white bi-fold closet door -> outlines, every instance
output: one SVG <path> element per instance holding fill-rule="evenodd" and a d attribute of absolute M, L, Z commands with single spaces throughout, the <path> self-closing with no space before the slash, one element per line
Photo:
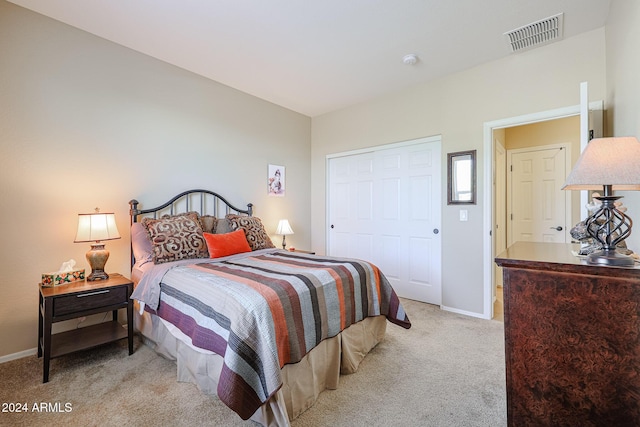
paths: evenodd
<path fill-rule="evenodd" d="M 328 227 L 327 246 L 329 255 L 363 259 L 374 262 L 389 280 L 399 296 L 439 305 L 441 303 L 441 143 L 439 136 L 328 156 L 327 166 L 328 186 Z"/>

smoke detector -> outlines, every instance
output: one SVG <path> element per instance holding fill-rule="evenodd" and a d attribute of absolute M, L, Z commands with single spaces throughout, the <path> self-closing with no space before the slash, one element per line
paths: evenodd
<path fill-rule="evenodd" d="M 511 52 L 521 51 L 547 44 L 560 39 L 563 37 L 563 12 L 545 19 L 535 22 L 505 33 L 504 34 L 507 40 Z"/>
<path fill-rule="evenodd" d="M 416 54 L 408 54 L 403 57 L 403 63 L 406 65 L 414 65 L 418 62 L 418 58 Z"/>

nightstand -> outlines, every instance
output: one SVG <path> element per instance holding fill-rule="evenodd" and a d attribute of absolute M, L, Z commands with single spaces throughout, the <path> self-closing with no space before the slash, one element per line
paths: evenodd
<path fill-rule="evenodd" d="M 107 280 L 95 281 L 79 281 L 53 287 L 44 287 L 40 284 L 39 304 L 38 357 L 43 357 L 43 383 L 48 383 L 50 359 L 122 339 L 128 338 L 129 355 L 133 354 L 133 305 L 130 296 L 133 290 L 133 281 L 119 274 L 112 273 Z M 51 333 L 53 323 L 109 311 L 112 311 L 112 320 L 105 322 L 56 334 Z M 119 324 L 117 310 L 121 308 L 127 308 L 127 328 Z"/>
<path fill-rule="evenodd" d="M 315 256 L 315 252 L 313 251 L 309 251 L 297 249 L 289 249 L 290 252 L 297 252 L 307 254 L 314 254 Z"/>

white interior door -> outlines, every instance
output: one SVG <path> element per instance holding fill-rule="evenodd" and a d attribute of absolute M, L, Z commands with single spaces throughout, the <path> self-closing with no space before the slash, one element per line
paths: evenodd
<path fill-rule="evenodd" d="M 399 296 L 439 305 L 441 301 L 441 239 L 439 234 L 441 218 L 441 172 L 440 139 L 435 140 L 431 138 L 383 147 L 372 151 L 337 155 L 328 159 L 328 253 L 333 256 L 341 256 L 368 260 L 377 265 L 389 280 Z"/>
<path fill-rule="evenodd" d="M 517 241 L 548 242 L 567 242 L 567 207 L 569 192 L 561 190 L 566 174 L 567 146 L 547 146 L 545 147 L 534 147 L 530 149 L 508 150 L 508 156 L 510 172 L 508 182 L 508 211 L 509 223 L 508 244 L 510 245 Z"/>

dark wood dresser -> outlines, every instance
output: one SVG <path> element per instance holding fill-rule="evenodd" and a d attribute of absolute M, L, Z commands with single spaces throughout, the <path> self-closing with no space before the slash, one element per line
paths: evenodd
<path fill-rule="evenodd" d="M 496 263 L 503 268 L 504 284 L 504 318 L 508 425 L 513 426 L 640 426 L 640 269 L 592 266 L 571 253 L 579 247 L 571 244 L 517 242 L 496 258 Z"/>

